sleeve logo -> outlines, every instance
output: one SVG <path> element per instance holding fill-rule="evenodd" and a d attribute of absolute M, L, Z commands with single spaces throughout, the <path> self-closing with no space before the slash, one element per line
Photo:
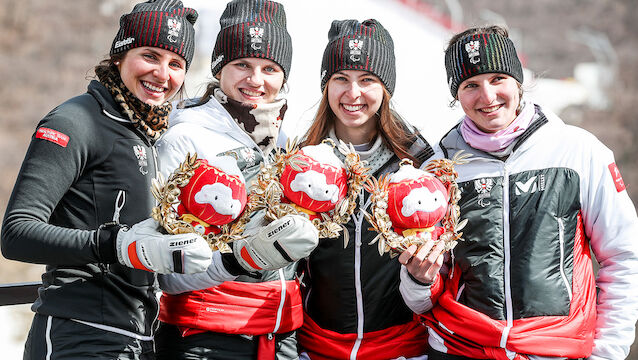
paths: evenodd
<path fill-rule="evenodd" d="M 46 140 L 54 143 L 62 147 L 66 147 L 69 141 L 69 136 L 55 130 L 43 127 L 39 127 L 36 132 L 36 138 Z"/>
<path fill-rule="evenodd" d="M 624 190 L 625 190 L 625 185 L 619 170 L 616 164 L 615 163 L 611 163 L 608 167 L 612 176 L 615 185 L 618 193 Z"/>

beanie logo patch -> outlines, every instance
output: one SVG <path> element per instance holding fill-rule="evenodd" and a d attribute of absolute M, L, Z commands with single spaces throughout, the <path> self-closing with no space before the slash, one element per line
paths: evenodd
<path fill-rule="evenodd" d="M 169 17 L 167 22 L 168 32 L 167 39 L 171 42 L 176 42 L 178 41 L 179 33 L 181 29 L 181 22 L 180 22 L 175 18 L 171 18 Z"/>
<path fill-rule="evenodd" d="M 468 54 L 469 59 L 470 63 L 475 64 L 476 64 L 481 61 L 480 60 L 480 55 L 479 50 L 480 46 L 480 42 L 475 40 L 476 41 L 471 41 L 465 44 L 465 49 Z"/>
<path fill-rule="evenodd" d="M 223 61 L 224 55 L 222 54 L 223 55 L 219 55 L 211 64 L 211 69 L 214 69 L 219 63 Z"/>
<path fill-rule="evenodd" d="M 129 44 L 133 43 L 135 40 L 135 38 L 133 37 L 128 37 L 128 38 L 115 42 L 114 49 L 116 49 Z"/>
<path fill-rule="evenodd" d="M 249 29 L 249 33 L 251 37 L 251 48 L 254 50 L 261 50 L 261 44 L 263 41 L 262 39 L 264 35 L 264 28 L 258 27 L 252 27 Z"/>
<path fill-rule="evenodd" d="M 350 55 L 350 59 L 354 62 L 359 62 L 361 59 L 361 55 L 363 47 L 364 44 L 362 40 L 358 39 L 349 40 Z"/>

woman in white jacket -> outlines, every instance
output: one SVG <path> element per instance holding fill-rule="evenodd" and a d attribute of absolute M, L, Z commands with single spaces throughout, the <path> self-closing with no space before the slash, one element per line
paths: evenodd
<path fill-rule="evenodd" d="M 234 0 L 229 3 L 220 20 L 221 27 L 212 55 L 212 73 L 214 78 L 201 98 L 182 103 L 170 119 L 171 128 L 157 144 L 163 173 L 167 174 L 176 169 L 189 153 L 204 159 L 227 155 L 234 158 L 247 183 L 255 176 L 276 145 L 280 125 L 287 108 L 286 99 L 278 97 L 290 71 L 292 44 L 286 29 L 286 16 L 282 5 L 272 1 Z M 301 299 L 298 282 L 295 277 L 296 262 L 279 269 L 256 272 L 232 255 L 215 253 L 212 265 L 206 275 L 192 276 L 162 277 L 159 282 L 164 292 L 161 301 L 160 319 L 162 324 L 156 337 L 158 359 L 251 359 L 258 358 L 297 359 L 295 331 L 302 323 Z M 295 215 L 289 215 L 274 222 L 290 228 L 285 231 L 260 231 L 264 237 L 278 237 L 277 241 L 298 244 L 299 256 L 288 253 L 295 260 L 308 254 L 318 244 L 317 231 L 307 218 Z"/>
<path fill-rule="evenodd" d="M 522 98 L 523 73 L 516 51 L 504 28 L 494 26 L 470 29 L 453 37 L 446 52 L 445 62 L 451 93 L 464 110 L 465 116 L 440 142 L 441 156 L 450 158 L 462 151 L 473 156 L 468 164 L 458 166 L 461 216 L 469 221 L 461 241 L 453 250 L 444 272 L 438 273 L 442 258 L 436 254 L 429 258 L 410 249 L 399 257 L 404 266 L 401 289 L 405 300 L 416 313 L 423 313 L 429 329 L 430 359 L 625 359 L 633 340 L 638 311 L 635 290 L 638 286 L 638 249 L 635 238 L 638 233 L 638 219 L 610 150 L 587 131 L 564 124 L 556 115 Z M 594 279 L 590 246 L 601 267 Z"/>

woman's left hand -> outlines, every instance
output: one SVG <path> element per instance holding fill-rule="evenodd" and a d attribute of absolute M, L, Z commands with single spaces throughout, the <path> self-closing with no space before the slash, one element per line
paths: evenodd
<path fill-rule="evenodd" d="M 432 284 L 443 264 L 445 249 L 445 245 L 443 241 L 429 240 L 418 249 L 416 245 L 412 245 L 399 255 L 398 261 L 407 268 L 408 272 L 417 280 L 425 284 Z"/>

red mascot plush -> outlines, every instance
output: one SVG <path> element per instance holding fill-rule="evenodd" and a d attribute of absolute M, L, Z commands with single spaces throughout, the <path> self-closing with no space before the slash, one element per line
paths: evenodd
<path fill-rule="evenodd" d="M 212 232 L 216 234 L 220 231 L 218 227 L 229 223 L 238 218 L 244 209 L 247 201 L 247 195 L 245 181 L 238 167 L 234 158 L 227 156 L 214 157 L 210 161 L 198 159 L 199 166 L 195 170 L 187 185 L 182 188 L 179 198 L 180 202 L 177 211 L 181 219 L 191 223 L 199 234 L 205 235 Z"/>
<path fill-rule="evenodd" d="M 404 236 L 419 234 L 421 236 L 429 234 L 435 240 L 443 232 L 443 228 L 434 226 L 445 216 L 448 205 L 448 193 L 443 183 L 438 179 L 426 171 L 416 169 L 411 165 L 402 165 L 400 169 L 390 177 L 388 188 L 388 206 L 387 213 L 397 233 Z"/>
<path fill-rule="evenodd" d="M 320 217 L 317 213 L 331 211 L 347 195 L 348 185 L 348 176 L 343 162 L 334 154 L 332 146 L 325 143 L 316 145 L 306 146 L 299 150 L 297 159 L 305 161 L 307 165 L 296 171 L 290 164 L 286 165 L 280 178 L 285 198 L 296 205 L 297 209 L 308 214 L 311 219 Z"/>

